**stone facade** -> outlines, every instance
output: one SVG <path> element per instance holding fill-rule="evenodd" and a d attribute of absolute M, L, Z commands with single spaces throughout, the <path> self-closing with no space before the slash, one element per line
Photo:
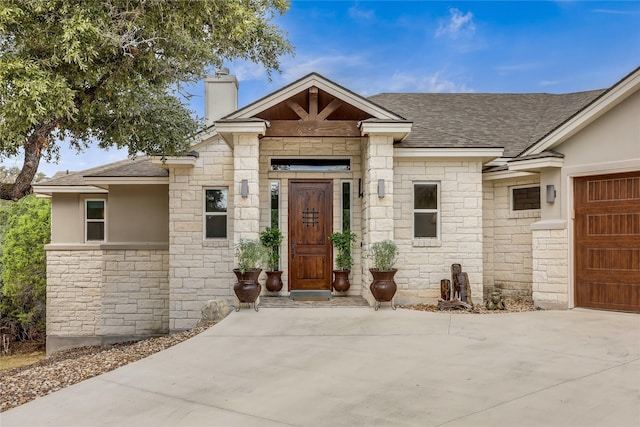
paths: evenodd
<path fill-rule="evenodd" d="M 169 258 L 167 249 L 104 249 L 82 250 L 47 248 L 47 352 L 85 345 L 96 345 L 168 333 L 169 314 L 168 309 L 168 270 Z"/>
<path fill-rule="evenodd" d="M 230 215 L 233 211 L 234 179 L 234 162 L 232 149 L 221 139 L 214 139 L 195 147 L 200 153 L 194 168 L 171 168 L 169 180 L 169 253 L 170 257 L 169 274 L 169 329 L 172 331 L 188 329 L 194 326 L 200 318 L 202 306 L 206 301 L 221 298 L 231 299 L 233 295 L 234 248 L 231 239 L 204 239 L 204 190 L 208 188 L 224 188 L 228 190 L 227 236 L 232 237 L 234 232 L 234 222 Z"/>
<path fill-rule="evenodd" d="M 523 177 L 484 182 L 483 199 L 483 219 L 484 241 L 483 249 L 484 269 L 484 299 L 495 290 L 500 291 L 505 298 L 519 298 L 532 299 L 532 278 L 533 270 L 531 225 L 540 219 L 540 210 L 522 211 L 511 211 L 511 188 L 518 186 L 539 185 L 539 177 Z"/>
<path fill-rule="evenodd" d="M 395 241 L 398 245 L 400 254 L 397 264 L 398 272 L 395 280 L 398 285 L 397 303 L 424 302 L 435 303 L 440 295 L 440 279 L 451 277 L 450 268 L 452 263 L 461 263 L 463 271 L 468 273 L 474 302 L 481 302 L 483 293 L 483 273 L 482 250 L 483 240 L 482 217 L 482 204 L 483 198 L 481 169 L 483 164 L 478 161 L 402 160 L 394 161 L 394 227 Z M 413 239 L 413 184 L 422 182 L 434 182 L 440 184 L 440 233 L 439 238 L 429 239 Z"/>
<path fill-rule="evenodd" d="M 568 232 L 566 227 L 554 228 L 542 222 L 532 226 L 533 245 L 533 298 L 536 306 L 546 309 L 567 309 L 569 305 L 569 261 Z"/>

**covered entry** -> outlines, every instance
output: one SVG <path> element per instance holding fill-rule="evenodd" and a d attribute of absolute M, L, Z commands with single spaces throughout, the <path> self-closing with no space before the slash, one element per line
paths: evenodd
<path fill-rule="evenodd" d="M 575 201 L 575 306 L 583 307 L 640 312 L 640 172 L 623 174 L 595 176 L 576 178 L 574 182 Z"/>

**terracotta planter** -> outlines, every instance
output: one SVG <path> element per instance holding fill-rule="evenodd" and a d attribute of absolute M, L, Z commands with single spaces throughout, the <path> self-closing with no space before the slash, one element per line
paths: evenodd
<path fill-rule="evenodd" d="M 271 292 L 277 292 L 281 290 L 283 286 L 283 283 L 281 278 L 283 271 L 266 271 L 267 278 L 265 284 L 267 290 Z"/>
<path fill-rule="evenodd" d="M 395 306 L 393 303 L 393 298 L 397 290 L 397 285 L 393 279 L 398 269 L 387 270 L 369 269 L 373 277 L 373 281 L 370 285 L 371 292 L 378 304 L 376 305 L 375 310 L 377 311 L 382 302 L 391 302 L 391 306 L 395 311 Z"/>
<path fill-rule="evenodd" d="M 341 292 L 345 292 L 349 290 L 350 286 L 349 278 L 350 270 L 333 270 L 334 275 L 334 279 L 332 285 L 335 290 Z"/>

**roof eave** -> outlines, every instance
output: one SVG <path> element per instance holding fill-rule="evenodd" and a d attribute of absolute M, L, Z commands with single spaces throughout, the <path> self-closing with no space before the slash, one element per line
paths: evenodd
<path fill-rule="evenodd" d="M 525 156 L 540 153 L 554 148 L 573 136 L 640 89 L 640 67 L 639 67 L 608 90 L 598 97 L 583 109 L 575 114 L 533 145 L 522 152 L 520 156 Z"/>

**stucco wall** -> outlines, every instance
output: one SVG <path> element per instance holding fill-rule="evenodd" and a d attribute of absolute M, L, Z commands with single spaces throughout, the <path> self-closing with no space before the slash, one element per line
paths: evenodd
<path fill-rule="evenodd" d="M 70 244 L 83 243 L 85 238 L 85 200 L 90 199 L 106 200 L 106 241 L 124 243 L 168 243 L 168 185 L 110 185 L 109 194 L 66 194 L 62 193 L 54 194 L 52 198 L 52 243 L 57 244 L 66 243 Z"/>
<path fill-rule="evenodd" d="M 484 295 L 485 299 L 494 290 L 500 291 L 505 298 L 523 298 L 530 299 L 532 294 L 532 245 L 531 224 L 540 219 L 540 211 L 511 211 L 511 188 L 515 186 L 528 185 L 539 185 L 539 180 L 537 176 L 491 181 L 484 181 L 483 198 L 483 224 L 484 234 L 483 253 Z"/>
<path fill-rule="evenodd" d="M 112 185 L 109 189 L 108 212 L 108 242 L 160 242 L 167 243 L 169 239 L 168 212 L 168 185 Z"/>
<path fill-rule="evenodd" d="M 460 160 L 445 161 L 395 160 L 394 165 L 394 226 L 395 240 L 399 247 L 400 254 L 396 265 L 399 270 L 395 280 L 398 285 L 397 302 L 422 302 L 435 303 L 440 294 L 440 279 L 451 278 L 450 268 L 452 263 L 461 263 L 463 271 L 468 272 L 474 303 L 481 302 L 483 293 L 483 271 L 482 248 L 483 243 L 482 212 L 483 191 L 482 187 L 481 162 Z M 413 182 L 434 181 L 440 182 L 441 234 L 439 239 L 413 239 Z"/>
<path fill-rule="evenodd" d="M 102 199 L 107 200 L 107 194 L 75 194 L 57 193 L 52 195 L 51 206 L 51 228 L 52 232 L 51 239 L 51 243 L 83 243 L 85 238 L 84 232 L 84 200 L 89 199 Z"/>

